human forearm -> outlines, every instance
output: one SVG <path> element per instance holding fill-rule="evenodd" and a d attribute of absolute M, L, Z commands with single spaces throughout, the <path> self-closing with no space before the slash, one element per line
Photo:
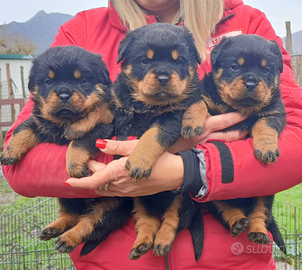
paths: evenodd
<path fill-rule="evenodd" d="M 95 197 L 95 196 L 90 190 L 77 189 L 73 189 L 63 184 L 65 180 L 69 178 L 66 169 L 66 146 L 60 146 L 53 144 L 48 144 L 42 143 L 27 153 L 26 155 L 18 164 L 10 166 L 3 166 L 3 172 L 8 182 L 14 191 L 24 196 L 31 197 L 39 196 L 52 197 L 74 198 Z M 105 155 L 101 154 L 100 159 L 105 162 L 104 159 Z M 109 159 L 110 155 L 105 157 Z"/>
<path fill-rule="evenodd" d="M 293 151 L 293 144 L 298 149 L 302 148 L 301 141 L 302 132 L 299 128 L 287 126 L 281 135 L 279 140 L 279 144 L 281 155 L 275 164 L 265 165 L 255 159 L 253 152 L 252 139 L 245 141 L 241 141 L 226 143 L 231 159 L 232 166 L 227 167 L 228 171 L 222 171 L 224 161 L 220 158 L 226 154 L 220 153 L 217 147 L 213 144 L 207 144 L 200 146 L 204 153 L 207 166 L 207 175 L 208 193 L 202 198 L 196 199 L 201 202 L 216 200 L 261 196 L 274 194 L 298 184 L 301 183 L 302 170 L 301 165 L 302 155 L 301 151 Z M 224 184 L 222 181 L 224 178 Z"/>

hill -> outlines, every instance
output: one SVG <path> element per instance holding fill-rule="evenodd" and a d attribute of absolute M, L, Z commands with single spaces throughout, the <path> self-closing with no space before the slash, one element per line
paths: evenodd
<path fill-rule="evenodd" d="M 292 34 L 293 50 L 293 54 L 302 54 L 302 30 L 299 31 Z"/>
<path fill-rule="evenodd" d="M 36 15 L 26 22 L 23 23 L 13 22 L 4 25 L 0 25 L 0 34 L 18 34 L 28 39 L 35 44 L 37 49 L 35 53 L 38 54 L 42 52 L 49 47 L 50 44 L 52 43 L 60 25 L 71 19 L 73 16 L 69 15 L 69 14 L 53 13 L 48 14 L 43 11 L 39 11 Z M 302 54 L 302 30 L 301 30 L 292 34 L 293 44 L 293 54 Z M 284 44 L 285 47 L 285 38 L 283 38 Z"/>
<path fill-rule="evenodd" d="M 36 15 L 29 20 L 23 23 L 13 22 L 4 25 L 0 25 L 0 29 L 1 35 L 19 34 L 20 36 L 25 37 L 29 40 L 36 45 L 36 49 L 35 53 L 38 54 L 42 52 L 49 47 L 50 44 L 52 43 L 60 25 L 71 19 L 74 16 L 68 15 L 70 14 L 52 13 L 48 14 L 43 11 L 39 11 Z"/>

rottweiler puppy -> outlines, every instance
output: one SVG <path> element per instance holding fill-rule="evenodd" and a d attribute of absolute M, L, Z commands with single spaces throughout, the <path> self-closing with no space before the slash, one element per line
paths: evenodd
<path fill-rule="evenodd" d="M 51 48 L 34 59 L 30 72 L 28 85 L 34 104 L 31 117 L 17 126 L 10 141 L 1 158 L 1 164 L 10 165 L 18 163 L 27 152 L 41 143 L 52 143 L 60 145 L 68 145 L 66 157 L 66 166 L 68 173 L 71 177 L 81 177 L 89 175 L 87 164 L 88 160 L 95 156 L 99 151 L 95 144 L 96 138 L 111 138 L 115 129 L 112 124 L 113 115 L 109 107 L 111 82 L 107 68 L 99 55 L 87 51 L 77 46 L 64 46 Z M 105 239 L 110 232 L 123 224 L 131 214 L 132 207 L 130 202 L 125 203 L 123 199 L 108 198 L 88 199 L 71 199 L 59 198 L 60 207 L 58 220 L 48 225 L 41 233 L 40 238 L 45 241 L 60 235 L 56 243 L 56 249 L 61 252 L 71 252 L 75 247 L 89 239 L 94 228 L 98 226 L 102 229 L 97 235 L 99 242 Z M 116 218 L 104 223 L 103 219 L 109 215 L 115 214 Z"/>
<path fill-rule="evenodd" d="M 161 154 L 176 142 L 181 135 L 182 125 L 191 126 L 191 121 L 186 120 L 182 121 L 185 110 L 201 98 L 196 87 L 198 82 L 197 67 L 201 60 L 192 36 L 184 26 L 176 26 L 164 23 L 157 23 L 144 26 L 131 32 L 121 41 L 118 54 L 118 63 L 122 61 L 120 73 L 112 88 L 112 108 L 114 112 L 114 123 L 118 139 L 123 140 L 130 136 L 136 136 L 140 139 L 137 146 L 130 155 L 126 164 L 126 168 L 130 177 L 137 180 L 149 177 L 154 163 Z M 153 247 L 153 253 L 159 256 L 163 256 L 169 253 L 177 233 L 184 228 L 190 228 L 194 247 L 196 260 L 198 260 L 201 254 L 203 240 L 203 222 L 200 210 L 200 205 L 190 198 L 189 194 L 176 195 L 171 192 L 163 192 L 155 195 L 134 198 L 134 216 L 137 238 L 129 257 L 131 259 L 138 259 Z M 195 134 L 201 134 L 202 128 L 195 130 Z"/>
<path fill-rule="evenodd" d="M 255 35 L 240 35 L 235 37 L 225 38 L 214 48 L 211 54 L 212 72 L 208 74 L 200 82 L 203 100 L 207 106 L 210 114 L 214 115 L 232 112 L 239 112 L 248 119 L 226 130 L 235 130 L 250 131 L 250 135 L 253 139 L 254 156 L 261 162 L 265 164 L 275 163 L 280 153 L 278 146 L 278 138 L 286 123 L 286 114 L 279 87 L 280 75 L 283 69 L 282 55 L 278 44 L 274 41 L 268 41 L 262 37 Z M 272 214 L 273 196 L 250 198 L 221 201 L 215 201 L 209 204 L 213 214 L 221 220 L 223 224 L 230 228 L 232 237 L 238 235 L 249 226 L 248 238 L 255 243 L 267 244 L 271 241 L 267 233 L 267 228 L 272 232 L 275 242 L 285 251 L 285 246 L 280 232 Z M 194 118 L 199 118 L 202 111 L 197 112 L 190 108 L 187 113 L 191 112 L 191 116 L 195 114 Z"/>

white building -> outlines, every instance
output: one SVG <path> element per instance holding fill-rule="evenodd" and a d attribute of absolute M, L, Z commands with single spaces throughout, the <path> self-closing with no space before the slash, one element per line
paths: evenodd
<path fill-rule="evenodd" d="M 31 55 L 18 55 L 0 54 L 0 83 L 2 86 L 2 95 L 1 99 L 4 99 L 8 97 L 8 86 L 7 81 L 8 83 L 7 70 L 7 63 L 9 66 L 11 75 L 13 90 L 15 98 L 23 98 L 22 90 L 21 69 L 23 66 L 24 77 L 24 81 L 26 96 L 29 97 L 29 92 L 27 88 L 28 78 L 29 72 L 32 64 L 33 56 Z"/>

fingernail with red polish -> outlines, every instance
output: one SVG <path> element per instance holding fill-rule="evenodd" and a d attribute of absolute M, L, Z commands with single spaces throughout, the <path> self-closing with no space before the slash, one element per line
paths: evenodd
<path fill-rule="evenodd" d="M 63 182 L 64 185 L 71 187 L 72 186 L 68 183 L 67 182 Z"/>
<path fill-rule="evenodd" d="M 105 149 L 106 147 L 107 141 L 106 141 L 102 139 L 97 139 L 96 144 L 95 143 L 96 147 L 97 147 L 101 149 Z"/>

